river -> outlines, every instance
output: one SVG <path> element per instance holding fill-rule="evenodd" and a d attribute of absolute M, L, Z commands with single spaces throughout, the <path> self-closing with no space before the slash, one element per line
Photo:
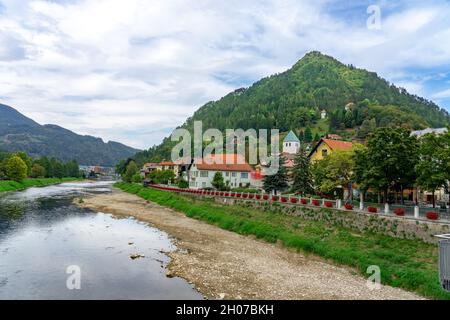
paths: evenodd
<path fill-rule="evenodd" d="M 202 299 L 202 295 L 183 279 L 166 277 L 166 267 L 170 260 L 166 252 L 176 249 L 167 234 L 153 227 L 132 218 L 118 219 L 107 213 L 91 212 L 73 205 L 73 199 L 78 199 L 90 194 L 111 192 L 111 182 L 74 182 L 0 195 L 0 299 Z M 139 255 L 139 258 L 131 259 L 131 255 Z"/>

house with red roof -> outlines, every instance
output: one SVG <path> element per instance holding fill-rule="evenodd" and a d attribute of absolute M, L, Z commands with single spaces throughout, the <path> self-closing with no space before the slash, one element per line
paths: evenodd
<path fill-rule="evenodd" d="M 309 155 L 309 159 L 313 162 L 321 160 L 332 153 L 338 151 L 350 151 L 353 147 L 353 143 L 351 142 L 339 140 L 330 139 L 322 138 L 315 146 L 311 151 Z"/>
<path fill-rule="evenodd" d="M 244 187 L 248 187 L 252 185 L 252 176 L 253 168 L 244 160 L 246 159 L 238 154 L 222 154 L 218 155 L 212 155 L 205 157 L 202 159 L 196 159 L 189 168 L 188 178 L 190 188 L 198 189 L 209 188 L 213 188 L 212 183 L 215 174 L 218 172 L 222 173 L 225 183 L 229 185 L 230 188 Z"/>

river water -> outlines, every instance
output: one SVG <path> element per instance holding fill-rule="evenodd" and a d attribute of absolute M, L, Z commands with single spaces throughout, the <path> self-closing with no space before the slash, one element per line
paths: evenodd
<path fill-rule="evenodd" d="M 111 182 L 77 182 L 39 188 L 33 188 L 20 192 L 9 193 L 0 195 L 0 299 L 202 299 L 201 295 L 187 282 L 179 278 L 167 278 L 165 269 L 169 261 L 168 256 L 164 253 L 175 249 L 167 234 L 146 224 L 132 218 L 118 219 L 108 214 L 81 209 L 72 204 L 73 199 L 82 197 L 88 194 L 111 192 Z M 130 255 L 139 255 L 144 256 L 133 260 Z"/>

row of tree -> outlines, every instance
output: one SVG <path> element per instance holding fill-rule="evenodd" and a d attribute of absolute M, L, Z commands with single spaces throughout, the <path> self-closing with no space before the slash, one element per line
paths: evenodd
<path fill-rule="evenodd" d="M 0 152 L 0 180 L 9 180 L 20 181 L 27 178 L 46 178 L 81 177 L 82 175 L 80 171 L 78 162 L 74 160 L 67 162 L 62 162 L 53 157 L 52 158 L 42 157 L 38 159 L 33 159 L 24 152 L 10 153 Z"/>
<path fill-rule="evenodd" d="M 450 133 L 438 135 L 428 134 L 420 138 L 410 135 L 409 130 L 398 128 L 379 128 L 369 135 L 366 146 L 357 144 L 351 151 L 341 151 L 333 152 L 322 160 L 311 164 L 304 150 L 300 151 L 295 160 L 295 166 L 292 171 L 292 192 L 304 195 L 320 194 L 332 197 L 344 189 L 351 190 L 353 183 L 357 184 L 359 189 L 365 193 L 369 190 L 374 191 L 383 196 L 383 201 L 388 202 L 388 192 L 399 192 L 403 196 L 403 190 L 407 188 L 419 187 L 434 194 L 437 189 L 444 188 L 449 194 L 450 184 Z M 288 175 L 286 169 L 282 166 L 284 159 L 280 160 L 281 170 L 275 175 L 266 177 L 264 181 L 264 189 L 269 192 L 276 190 L 286 190 L 288 186 Z"/>

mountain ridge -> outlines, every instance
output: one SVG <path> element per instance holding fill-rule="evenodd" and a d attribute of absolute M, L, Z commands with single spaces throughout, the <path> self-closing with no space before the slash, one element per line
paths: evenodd
<path fill-rule="evenodd" d="M 80 135 L 70 130 L 54 124 L 49 124 L 41 125 L 33 120 L 25 116 L 10 106 L 4 104 L 0 104 L 0 150 L 11 152 L 24 151 L 34 158 L 44 156 L 55 157 L 61 161 L 69 161 L 75 159 L 81 164 L 92 165 L 112 166 L 122 159 L 130 156 L 141 150 L 132 148 L 118 142 L 112 141 L 105 142 L 100 138 L 88 135 Z"/>
<path fill-rule="evenodd" d="M 204 128 L 215 128 L 222 130 L 228 128 L 257 129 L 264 128 L 268 129 L 277 128 L 284 132 L 293 130 L 298 133 L 308 127 L 318 136 L 331 132 L 340 133 L 347 138 L 353 136 L 364 137 L 375 127 L 392 126 L 403 126 L 412 129 L 446 126 L 450 124 L 450 114 L 433 102 L 413 94 L 409 94 L 406 89 L 398 87 L 377 75 L 377 73 L 345 64 L 332 57 L 313 50 L 307 54 L 286 71 L 260 79 L 248 87 L 235 90 L 215 101 L 208 102 L 201 107 L 179 127 L 191 130 L 194 121 L 201 120 Z M 135 158 L 153 160 L 170 157 L 170 151 L 173 144 L 168 136 L 162 143 L 136 155 Z M 324 109 L 327 113 L 327 119 L 321 119 L 319 113 Z"/>

